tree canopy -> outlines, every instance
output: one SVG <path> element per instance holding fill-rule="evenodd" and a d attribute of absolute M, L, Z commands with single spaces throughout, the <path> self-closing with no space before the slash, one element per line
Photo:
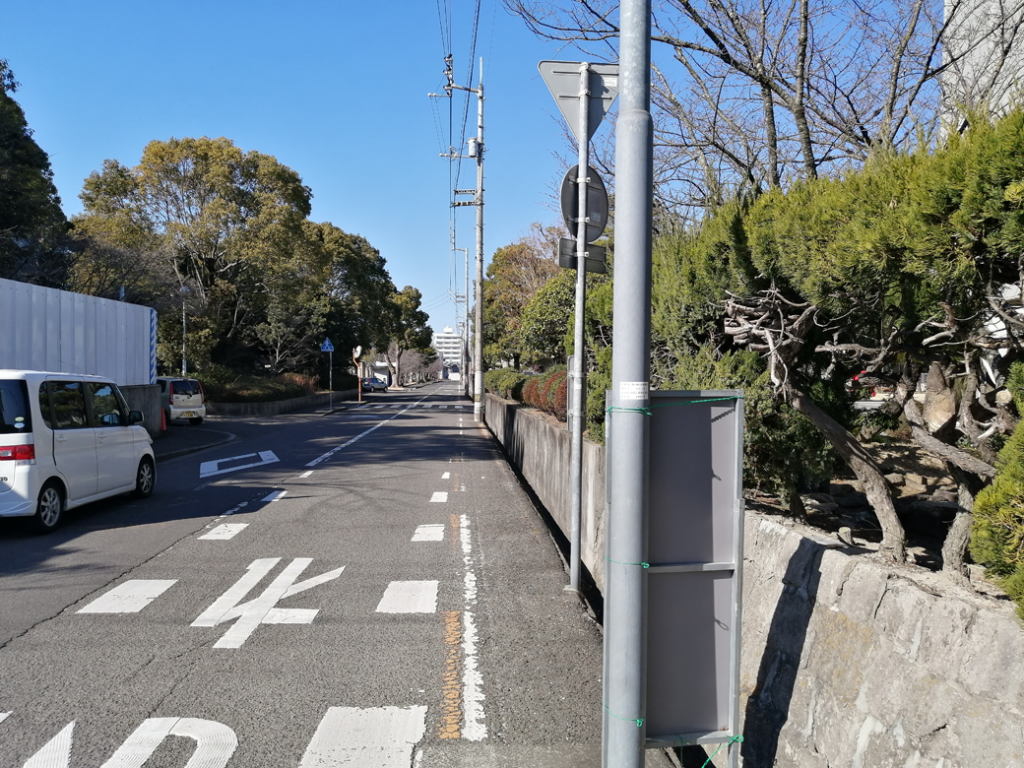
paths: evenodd
<path fill-rule="evenodd" d="M 7 61 L 0 58 L 0 277 L 57 286 L 62 283 L 64 275 L 62 237 L 67 225 L 56 188 L 48 156 L 33 139 L 24 112 L 12 96 L 18 86 Z"/>

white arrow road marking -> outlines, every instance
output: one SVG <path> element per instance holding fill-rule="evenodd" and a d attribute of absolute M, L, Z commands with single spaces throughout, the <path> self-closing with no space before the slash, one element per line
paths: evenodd
<path fill-rule="evenodd" d="M 413 750 L 424 734 L 426 726 L 426 706 L 413 706 L 408 708 L 388 707 L 367 709 L 331 707 L 323 717 L 299 764 L 299 768 L 408 768 L 412 763 Z"/>
<path fill-rule="evenodd" d="M 174 584 L 177 580 L 129 580 L 109 591 L 79 610 L 78 613 L 98 613 L 102 614 L 119 613 L 136 613 L 140 611 Z"/>
<path fill-rule="evenodd" d="M 237 746 L 237 738 L 233 730 L 227 726 L 214 721 L 192 718 L 170 718 L 148 718 L 131 734 L 102 768 L 141 768 L 168 736 L 190 737 L 197 742 L 195 750 L 184 768 L 222 768 L 227 765 Z"/>
<path fill-rule="evenodd" d="M 376 609 L 376 612 L 389 613 L 436 613 L 438 581 L 393 581 L 388 586 Z"/>
<path fill-rule="evenodd" d="M 412 542 L 431 541 L 443 541 L 445 526 L 444 524 L 425 524 L 417 527 L 411 540 Z"/>
<path fill-rule="evenodd" d="M 214 644 L 214 648 L 239 648 L 260 624 L 297 624 L 312 623 L 319 609 L 285 609 L 275 607 L 279 601 L 338 578 L 344 570 L 344 566 L 298 583 L 294 582 L 312 562 L 312 558 L 295 558 L 258 597 L 240 605 L 241 600 L 280 562 L 282 558 L 267 558 L 253 561 L 243 576 L 192 623 L 193 627 L 210 627 L 233 620 L 238 621 Z"/>
<path fill-rule="evenodd" d="M 262 452 L 249 454 L 207 462 L 203 462 L 200 466 L 200 477 L 207 477 L 232 472 L 280 461 L 272 451 L 260 451 Z M 236 466 L 220 469 L 220 465 L 229 462 L 238 461 L 251 458 L 259 456 L 259 461 L 252 462 Z"/>
<path fill-rule="evenodd" d="M 448 492 L 433 492 L 430 502 L 438 502 L 442 503 L 447 502 L 448 498 Z"/>
<path fill-rule="evenodd" d="M 246 528 L 250 524 L 244 523 L 239 524 L 222 524 L 213 529 L 208 533 L 202 536 L 196 537 L 200 540 L 229 540 Z"/>

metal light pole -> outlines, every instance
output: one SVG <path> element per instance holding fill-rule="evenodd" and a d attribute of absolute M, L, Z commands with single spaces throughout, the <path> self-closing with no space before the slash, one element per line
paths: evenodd
<path fill-rule="evenodd" d="M 469 377 L 467 371 L 468 362 L 470 358 L 469 349 L 469 310 L 470 306 L 469 299 L 469 249 L 453 248 L 456 251 L 462 251 L 465 255 L 465 290 L 464 297 L 465 309 L 463 329 L 463 352 L 461 364 L 460 374 L 463 384 L 462 389 L 468 397 L 470 391 L 469 386 Z"/>
<path fill-rule="evenodd" d="M 610 504 L 606 543 L 606 570 L 602 768 L 643 768 L 646 737 L 645 645 L 647 582 L 643 566 L 647 555 L 646 525 L 648 501 L 647 477 L 649 428 L 650 314 L 652 182 L 652 123 L 650 111 L 650 62 L 651 0 L 622 0 L 620 8 L 619 114 L 616 125 L 616 253 L 614 293 L 613 365 L 611 431 L 609 442 Z"/>
<path fill-rule="evenodd" d="M 180 290 L 182 298 L 182 340 L 181 363 L 181 373 L 182 377 L 187 376 L 186 341 L 186 296 L 190 293 L 190 289 L 186 285 L 181 285 Z"/>

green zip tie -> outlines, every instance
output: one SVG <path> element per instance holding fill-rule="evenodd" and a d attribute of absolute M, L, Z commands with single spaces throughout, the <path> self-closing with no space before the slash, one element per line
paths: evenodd
<path fill-rule="evenodd" d="M 614 718 L 622 721 L 629 722 L 634 722 L 638 727 L 642 727 L 644 720 L 643 718 L 631 718 L 621 717 L 616 715 L 610 711 L 606 705 L 602 701 L 602 706 L 607 713 Z"/>
<path fill-rule="evenodd" d="M 730 737 L 728 741 L 719 744 L 717 748 L 716 748 L 702 765 L 701 768 L 706 768 L 724 745 L 727 747 L 734 743 L 743 742 L 745 738 L 741 735 L 735 735 L 737 736 Z M 685 742 L 680 738 L 680 742 L 682 746 L 686 746 L 690 744 L 690 742 Z"/>
<path fill-rule="evenodd" d="M 626 565 L 633 565 L 640 566 L 645 569 L 650 568 L 650 563 L 646 562 L 629 562 L 617 561 L 607 557 L 604 558 L 608 561 L 612 563 Z"/>
<path fill-rule="evenodd" d="M 741 742 L 744 740 L 742 735 L 738 735 L 730 738 L 728 742 L 720 744 L 708 758 L 702 766 L 702 768 L 706 768 L 711 762 L 723 746 L 728 746 L 734 743 Z"/>

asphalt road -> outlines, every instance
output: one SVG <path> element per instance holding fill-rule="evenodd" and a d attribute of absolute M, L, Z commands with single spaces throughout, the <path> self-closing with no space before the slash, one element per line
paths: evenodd
<path fill-rule="evenodd" d="M 484 428 L 473 423 L 472 407 L 448 384 L 372 396 L 361 406 L 256 419 L 208 419 L 201 429 L 216 446 L 159 462 L 157 491 L 148 501 L 121 497 L 71 512 L 57 533 L 39 538 L 15 521 L 0 521 L 0 768 L 218 768 L 225 766 L 413 768 L 600 765 L 601 631 L 578 603 L 563 596 L 565 572 L 548 532 Z"/>

